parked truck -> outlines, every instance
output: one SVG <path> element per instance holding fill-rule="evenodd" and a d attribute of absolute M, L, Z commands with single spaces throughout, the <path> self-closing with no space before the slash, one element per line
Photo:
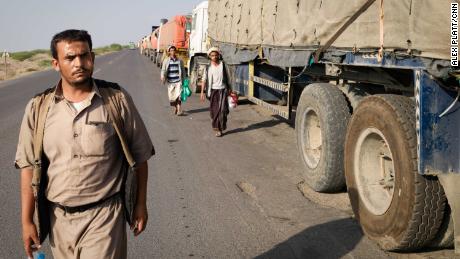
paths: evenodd
<path fill-rule="evenodd" d="M 149 54 L 150 60 L 156 62 L 157 53 L 158 45 L 159 27 L 160 26 L 152 26 L 152 32 L 150 35 L 150 47 Z"/>
<path fill-rule="evenodd" d="M 141 39 L 140 44 L 140 53 L 143 55 L 147 55 L 148 46 L 147 41 L 148 43 L 148 38 L 149 37 L 145 36 Z"/>
<path fill-rule="evenodd" d="M 282 117 L 295 122 L 297 146 L 304 165 L 303 176 L 311 188 L 319 192 L 334 192 L 347 189 L 353 211 L 365 234 L 386 250 L 412 250 L 427 246 L 454 246 L 453 224 L 460 224 L 451 220 L 451 206 L 453 219 L 460 218 L 454 207 L 460 200 L 450 195 L 453 189 L 444 183 L 442 187 L 437 176 L 453 176 L 450 180 L 460 183 L 460 138 L 459 69 L 451 65 L 451 8 L 458 7 L 458 1 L 364 0 L 349 1 L 293 0 L 274 1 L 209 0 L 209 23 L 208 34 L 211 45 L 219 47 L 229 70 L 233 90 Z M 286 105 L 276 105 L 279 100 L 287 100 Z M 458 233 L 460 225 L 454 225 Z"/>
<path fill-rule="evenodd" d="M 172 45 L 176 47 L 177 56 L 183 60 L 184 64 L 188 64 L 188 52 L 190 28 L 191 17 L 187 15 L 177 15 L 170 20 L 162 19 L 160 25 L 158 29 L 158 36 L 157 41 L 156 56 L 154 61 L 159 67 L 162 61 L 165 56 L 166 50 L 168 46 Z"/>
<path fill-rule="evenodd" d="M 207 47 L 208 11 L 208 1 L 203 1 L 194 8 L 192 12 L 192 23 L 190 36 L 189 41 L 189 65 L 188 63 L 189 70 L 188 70 L 190 81 L 190 87 L 192 92 L 196 92 L 200 91 L 198 82 L 200 82 L 205 67 L 208 63 L 207 54 Z"/>

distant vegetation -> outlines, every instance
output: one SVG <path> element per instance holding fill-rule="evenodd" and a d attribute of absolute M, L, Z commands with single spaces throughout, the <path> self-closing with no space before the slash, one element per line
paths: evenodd
<path fill-rule="evenodd" d="M 11 53 L 10 57 L 13 59 L 20 61 L 23 61 L 32 57 L 36 55 L 37 54 L 42 54 L 42 53 L 46 54 L 51 55 L 49 50 L 39 49 L 35 50 L 29 51 L 23 51 Z"/>
<path fill-rule="evenodd" d="M 100 55 L 109 52 L 119 51 L 123 49 L 124 47 L 122 45 L 114 43 L 109 46 L 106 46 L 98 48 L 93 49 L 96 55 Z"/>
<path fill-rule="evenodd" d="M 42 49 L 35 49 L 37 50 L 26 51 L 22 51 L 10 53 L 10 57 L 8 61 L 8 73 L 9 74 L 5 75 L 5 70 L 0 68 L 0 81 L 2 80 L 14 78 L 21 76 L 23 74 L 37 71 L 41 71 L 52 67 L 51 64 L 52 58 L 50 50 Z M 92 49 L 96 55 L 100 55 L 108 53 L 113 52 L 119 51 L 129 47 L 115 43 L 108 46 L 100 47 Z"/>
<path fill-rule="evenodd" d="M 53 60 L 49 59 L 44 59 L 46 60 L 41 60 L 38 62 L 38 66 L 42 68 L 47 68 L 51 66 L 51 61 Z"/>
<path fill-rule="evenodd" d="M 13 59 L 20 61 L 25 61 L 23 60 L 29 59 L 38 54 L 48 54 L 51 58 L 51 54 L 50 50 L 42 49 L 35 49 L 37 50 L 25 51 L 15 52 L 11 53 L 10 57 Z M 128 45 L 124 46 L 115 43 L 108 46 L 101 47 L 92 49 L 93 50 L 97 56 L 98 55 L 104 54 L 110 52 L 119 51 L 125 48 L 128 48 Z M 40 61 L 40 66 L 45 66 L 45 62 L 47 67 L 49 65 L 51 61 L 47 60 L 48 61 L 42 60 L 44 61 Z"/>

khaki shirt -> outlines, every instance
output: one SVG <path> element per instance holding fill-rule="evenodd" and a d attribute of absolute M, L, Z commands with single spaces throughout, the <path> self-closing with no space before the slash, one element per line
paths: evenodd
<path fill-rule="evenodd" d="M 60 81 L 55 94 L 54 102 L 52 102 L 46 119 L 43 143 L 44 152 L 50 163 L 47 173 L 49 180 L 46 192 L 47 200 L 67 206 L 78 206 L 98 201 L 115 193 L 120 190 L 122 181 L 123 153 L 118 137 L 108 118 L 108 113 L 103 106 L 103 102 L 97 86 L 93 83 L 93 88 L 87 99 L 83 103 L 83 109 L 78 113 L 63 96 Z M 134 159 L 137 164 L 147 161 L 154 153 L 153 145 L 143 122 L 129 94 L 123 89 L 124 96 L 121 114 L 123 119 L 126 136 Z M 21 127 L 15 162 L 16 168 L 24 168 L 32 166 L 34 161 L 33 150 L 33 134 L 34 120 L 32 102 L 31 100 L 26 108 Z"/>

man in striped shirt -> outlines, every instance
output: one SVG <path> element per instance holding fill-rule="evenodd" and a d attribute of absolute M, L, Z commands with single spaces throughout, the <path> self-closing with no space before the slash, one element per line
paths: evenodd
<path fill-rule="evenodd" d="M 164 60 L 162 64 L 161 75 L 161 79 L 162 83 L 167 84 L 168 88 L 168 95 L 171 106 L 175 107 L 174 114 L 178 115 L 182 115 L 181 104 L 181 100 L 180 98 L 182 89 L 182 85 L 185 75 L 185 70 L 184 66 L 183 61 L 176 56 L 176 46 L 168 46 L 167 51 L 169 56 Z"/>

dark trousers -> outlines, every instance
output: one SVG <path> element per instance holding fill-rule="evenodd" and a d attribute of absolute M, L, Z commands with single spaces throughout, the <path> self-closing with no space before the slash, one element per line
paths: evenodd
<path fill-rule="evenodd" d="M 227 89 L 212 89 L 210 99 L 210 113 L 212 121 L 212 125 L 213 129 L 217 131 L 221 131 L 226 130 L 227 118 L 228 112 L 229 114 L 229 109 L 227 99 Z"/>

